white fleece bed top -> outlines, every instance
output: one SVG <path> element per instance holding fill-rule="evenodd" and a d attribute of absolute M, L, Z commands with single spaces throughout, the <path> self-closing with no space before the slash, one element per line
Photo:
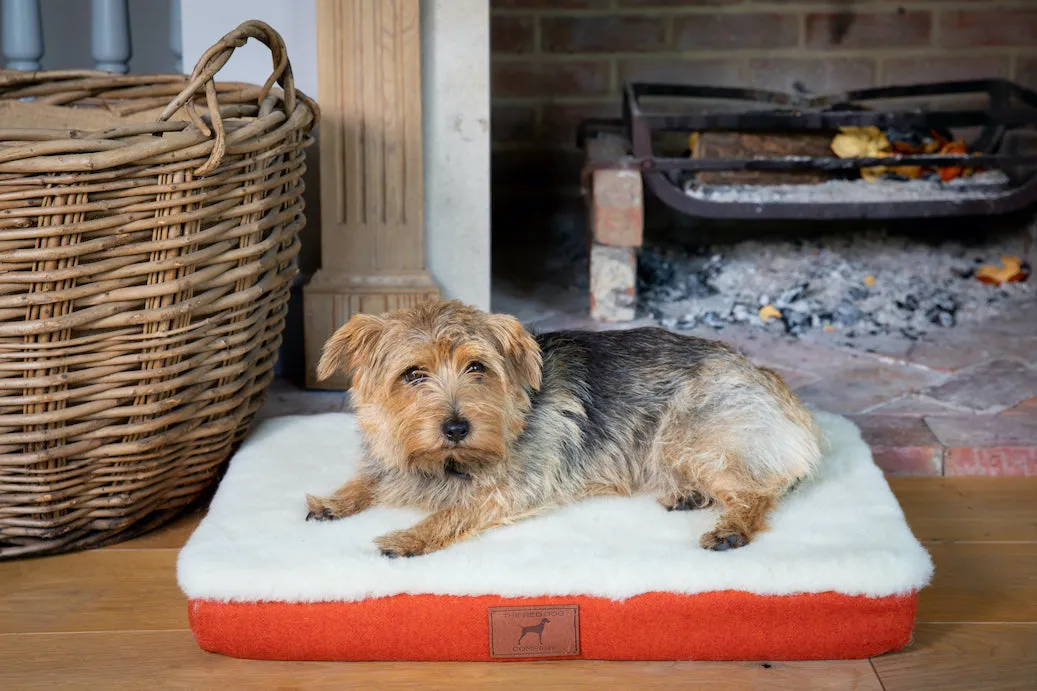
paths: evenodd
<path fill-rule="evenodd" d="M 179 555 L 178 582 L 188 598 L 230 601 L 354 601 L 397 594 L 498 595 L 503 597 L 585 595 L 621 600 L 647 592 L 697 593 L 720 590 L 739 590 L 764 595 L 831 592 L 877 597 L 909 593 L 926 585 L 932 575 L 932 559 L 908 529 L 901 509 L 854 424 L 839 415 L 815 414 L 826 436 L 826 453 L 820 477 L 797 488 L 772 515 L 771 528 L 744 548 L 716 553 L 699 548 L 698 539 L 716 521 L 716 509 L 666 512 L 652 496 L 595 498 L 482 534 L 435 554 L 394 560 L 382 557 L 371 540 L 389 531 L 409 527 L 425 515 L 419 511 L 378 507 L 336 522 L 306 522 L 305 494 L 330 494 L 351 477 L 361 443 L 352 415 L 338 413 L 271 419 L 260 424 L 235 455 L 206 515 Z"/>

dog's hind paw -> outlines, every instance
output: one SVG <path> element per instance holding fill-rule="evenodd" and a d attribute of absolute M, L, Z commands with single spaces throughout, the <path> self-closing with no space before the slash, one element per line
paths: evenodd
<path fill-rule="evenodd" d="M 715 551 L 725 551 L 743 547 L 749 544 L 749 538 L 743 534 L 726 531 L 714 531 L 704 535 L 699 544 L 705 549 Z"/>

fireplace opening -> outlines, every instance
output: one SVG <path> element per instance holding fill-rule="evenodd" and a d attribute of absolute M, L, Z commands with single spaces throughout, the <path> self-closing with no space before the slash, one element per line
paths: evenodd
<path fill-rule="evenodd" d="M 622 1 L 550 3 L 504 0 L 494 3 L 493 78 L 494 309 L 515 313 L 531 326 L 608 328 L 647 325 L 730 339 L 748 331 L 782 339 L 815 340 L 855 350 L 900 350 L 956 331 L 981 329 L 991 319 L 1023 318 L 1037 301 L 1037 220 L 1037 55 L 1027 42 L 990 45 L 958 27 L 942 3 L 904 15 L 891 5 L 854 13 L 851 24 L 809 2 L 778 8 Z M 612 200 L 597 200 L 593 193 L 599 171 L 615 173 Z M 585 145 L 588 140 L 612 140 L 597 147 L 612 153 L 597 158 Z M 641 189 L 623 188 L 631 175 L 641 179 Z"/>

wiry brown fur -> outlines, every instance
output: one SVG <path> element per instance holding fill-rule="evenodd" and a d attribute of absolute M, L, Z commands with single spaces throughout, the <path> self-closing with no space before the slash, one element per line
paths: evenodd
<path fill-rule="evenodd" d="M 755 366 L 722 344 L 651 329 L 604 333 L 568 332 L 532 337 L 513 317 L 484 313 L 455 302 L 437 302 L 381 316 L 356 315 L 327 341 L 317 374 L 324 379 L 342 367 L 351 375 L 356 416 L 368 450 L 356 478 L 328 497 L 307 497 L 310 518 L 325 520 L 350 516 L 376 504 L 420 507 L 431 514 L 416 526 L 380 537 L 376 542 L 386 556 L 411 556 L 433 552 L 474 534 L 587 496 L 656 492 L 667 509 L 693 509 L 715 503 L 722 507 L 718 523 L 700 542 L 704 548 L 723 550 L 743 546 L 765 527 L 767 515 L 784 492 L 815 469 L 820 457 L 817 429 L 809 413 L 775 373 Z M 448 440 L 445 423 L 460 420 L 468 424 L 467 437 Z"/>

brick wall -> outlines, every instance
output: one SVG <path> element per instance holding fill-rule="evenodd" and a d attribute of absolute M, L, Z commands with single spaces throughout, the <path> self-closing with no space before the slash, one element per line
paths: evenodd
<path fill-rule="evenodd" d="M 889 84 L 1000 76 L 1037 88 L 1037 0 L 492 0 L 493 175 L 496 199 L 575 193 L 581 159 L 573 143 L 576 124 L 583 118 L 619 115 L 619 87 L 627 80 L 683 81 L 722 85 L 749 86 L 790 91 L 797 82 L 817 93 Z"/>

